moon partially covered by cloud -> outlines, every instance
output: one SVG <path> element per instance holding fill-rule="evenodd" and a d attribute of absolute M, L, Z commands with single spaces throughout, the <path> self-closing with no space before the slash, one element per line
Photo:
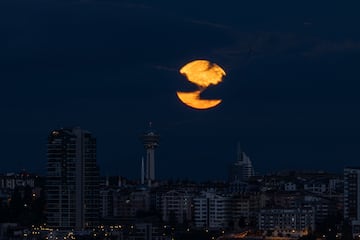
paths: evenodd
<path fill-rule="evenodd" d="M 193 108 L 198 109 L 206 109 L 214 107 L 221 103 L 222 100 L 221 99 L 211 100 L 200 99 L 200 91 L 196 91 L 194 92 L 177 92 L 177 95 L 180 100 L 185 104 Z"/>
<path fill-rule="evenodd" d="M 205 89 L 211 85 L 216 85 L 220 83 L 226 74 L 224 70 L 219 66 L 206 60 L 196 60 L 187 64 L 180 69 L 180 73 L 186 77 L 188 81 L 198 86 L 198 90 L 191 92 L 177 92 L 177 95 L 180 100 L 181 101 L 188 106 L 197 109 L 207 109 L 212 108 L 220 104 L 223 101 L 220 99 L 201 99 L 200 96 Z"/>

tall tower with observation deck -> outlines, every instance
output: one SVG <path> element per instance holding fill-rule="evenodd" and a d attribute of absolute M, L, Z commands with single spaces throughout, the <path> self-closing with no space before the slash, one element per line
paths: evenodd
<path fill-rule="evenodd" d="M 146 160 L 145 173 L 141 173 L 145 175 L 145 180 L 150 186 L 155 179 L 155 155 L 154 157 L 155 150 L 159 145 L 160 135 L 152 128 L 152 124 L 150 121 L 149 125 L 149 129 L 142 134 L 141 136 L 141 140 L 143 144 L 146 151 Z"/>

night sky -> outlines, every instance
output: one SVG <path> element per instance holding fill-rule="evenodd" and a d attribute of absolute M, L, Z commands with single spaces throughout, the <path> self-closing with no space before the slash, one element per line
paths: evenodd
<path fill-rule="evenodd" d="M 300 1 L 203 1 L 186 0 L 162 1 L 73 0 L 1 0 L 0 5 L 0 126 L 0 172 L 14 172 L 23 169 L 45 175 L 47 136 L 52 129 L 64 127 L 79 126 L 92 132 L 98 141 L 98 161 L 103 175 L 122 175 L 129 178 L 139 178 L 143 146 L 138 138 L 150 121 L 161 136 L 161 144 L 156 153 L 157 177 L 162 179 L 173 178 L 187 178 L 196 180 L 226 179 L 228 164 L 236 160 L 236 146 L 238 141 L 252 161 L 256 171 L 263 174 L 284 169 L 342 171 L 344 166 L 359 165 L 360 153 L 360 18 L 358 2 Z M 222 83 L 207 89 L 203 98 L 224 99 L 218 107 L 208 110 L 195 110 L 185 106 L 176 98 L 176 91 L 192 91 L 197 89 L 178 72 L 182 66 L 195 59 L 206 59 L 221 66 L 227 74 Z"/>

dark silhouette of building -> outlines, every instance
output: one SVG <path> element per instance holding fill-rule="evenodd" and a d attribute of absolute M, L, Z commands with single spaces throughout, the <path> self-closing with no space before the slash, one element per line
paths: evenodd
<path fill-rule="evenodd" d="M 353 234 L 360 234 L 360 183 L 359 185 L 360 179 L 360 167 L 346 167 L 344 170 L 344 219 L 348 221 L 352 226 L 352 230 Z"/>
<path fill-rule="evenodd" d="M 99 169 L 96 162 L 96 140 L 90 132 L 77 128 L 70 129 L 61 129 L 52 131 L 48 138 L 48 154 L 46 187 L 47 205 L 46 213 L 48 226 L 61 229 L 72 229 L 81 230 L 86 228 L 95 226 L 98 222 L 99 216 Z"/>
<path fill-rule="evenodd" d="M 141 139 L 146 150 L 146 160 L 145 175 L 145 179 L 150 187 L 151 183 L 155 181 L 155 155 L 154 157 L 155 152 L 155 148 L 158 147 L 159 143 L 160 137 L 152 128 L 152 124 L 150 123 L 149 129 L 141 136 Z M 143 172 L 142 175 L 144 174 Z"/>
<path fill-rule="evenodd" d="M 229 183 L 229 191 L 234 193 L 237 192 L 242 192 L 247 191 L 248 185 L 248 180 L 255 175 L 251 160 L 250 159 L 242 150 L 239 143 L 238 142 L 237 155 L 237 160 L 229 166 L 229 173 L 228 177 Z"/>

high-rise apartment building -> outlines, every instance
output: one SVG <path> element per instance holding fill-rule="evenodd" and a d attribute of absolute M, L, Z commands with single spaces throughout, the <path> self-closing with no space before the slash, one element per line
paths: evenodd
<path fill-rule="evenodd" d="M 352 226 L 353 233 L 360 233 L 360 167 L 354 168 L 348 167 L 344 169 L 344 219 L 350 222 Z"/>
<path fill-rule="evenodd" d="M 351 220 L 355 220 L 360 218 L 360 210 L 359 206 L 360 200 L 360 168 L 345 168 L 344 171 L 344 219 Z"/>
<path fill-rule="evenodd" d="M 99 216 L 99 169 L 96 162 L 96 140 L 91 133 L 80 128 L 73 128 L 71 129 L 61 129 L 52 131 L 48 138 L 48 145 L 47 155 L 48 159 L 47 166 L 46 191 L 47 203 L 47 220 L 48 226 L 61 229 L 73 229 L 80 230 L 95 226 L 98 222 Z"/>

